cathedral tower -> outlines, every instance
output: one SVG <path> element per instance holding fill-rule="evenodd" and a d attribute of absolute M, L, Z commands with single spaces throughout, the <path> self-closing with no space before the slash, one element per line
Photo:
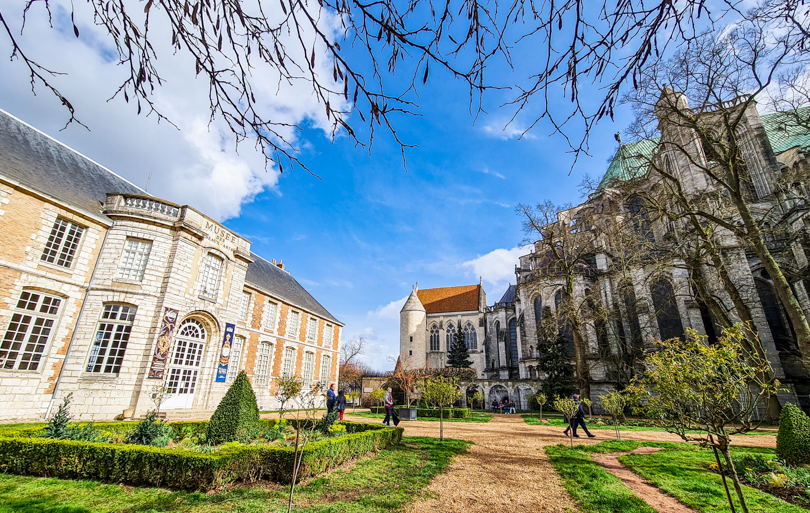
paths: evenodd
<path fill-rule="evenodd" d="M 425 308 L 417 295 L 418 285 L 415 285 L 411 293 L 400 312 L 400 354 L 410 356 L 410 366 L 423 366 L 426 361 L 426 355 L 427 351 L 426 342 L 426 312 Z"/>

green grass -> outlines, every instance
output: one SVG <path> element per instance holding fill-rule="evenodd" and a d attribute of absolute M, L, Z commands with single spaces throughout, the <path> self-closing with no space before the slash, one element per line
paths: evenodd
<path fill-rule="evenodd" d="M 648 455 L 637 454 L 621 456 L 620 461 L 664 492 L 676 498 L 684 504 L 700 512 L 707 513 L 731 513 L 720 475 L 708 471 L 707 466 L 715 462 L 713 451 L 693 446 L 682 447 L 686 444 L 676 444 L 675 448 L 667 449 Z M 744 494 L 751 513 L 794 513 L 805 512 L 803 508 L 789 504 L 771 495 L 753 488 L 743 486 Z M 774 454 L 773 449 L 732 448 L 734 453 L 763 453 Z M 732 496 L 736 503 L 736 496 L 729 481 Z M 642 445 L 648 445 L 645 441 Z"/>
<path fill-rule="evenodd" d="M 567 424 L 560 414 L 543 415 L 543 419 L 549 422 L 541 422 L 538 414 L 522 415 L 523 421 L 530 425 L 542 425 L 562 428 L 564 429 Z M 665 432 L 665 429 L 657 427 L 650 427 L 626 425 L 619 425 L 620 432 L 627 431 L 648 431 Z M 614 427 L 611 423 L 603 424 L 597 424 L 595 419 L 591 420 L 586 418 L 586 424 L 589 430 L 606 430 L 615 431 Z M 747 436 L 753 436 L 757 435 L 764 436 L 776 436 L 777 431 L 754 431 L 744 434 Z M 697 431 L 686 431 L 689 433 L 700 433 Z M 603 422 L 610 422 L 604 419 Z"/>
<path fill-rule="evenodd" d="M 92 481 L 65 480 L 0 474 L 0 513 L 35 513 L 180 512 L 184 513 L 223 512 L 257 513 L 286 511 L 286 499 L 289 489 L 272 483 L 252 486 L 239 486 L 210 495 L 156 488 L 135 488 Z M 380 513 L 401 510 L 424 495 L 423 489 L 433 477 L 444 469 L 453 457 L 466 451 L 469 442 L 445 439 L 444 443 L 429 437 L 405 437 L 402 444 L 321 476 L 296 489 L 294 511 L 302 512 Z"/>
<path fill-rule="evenodd" d="M 547 446 L 545 449 L 551 463 L 562 479 L 565 487 L 578 504 L 582 513 L 617 513 L 622 512 L 645 513 L 657 513 L 654 509 L 638 497 L 617 478 L 609 473 L 600 465 L 592 461 L 588 453 L 577 448 L 571 449 L 563 445 Z"/>
<path fill-rule="evenodd" d="M 465 422 L 482 423 L 489 422 L 492 418 L 491 414 L 475 412 L 471 412 L 467 418 L 462 418 L 444 419 L 445 422 Z M 384 419 L 385 415 L 383 414 L 378 414 L 367 412 L 360 412 L 354 413 L 347 409 L 346 414 L 361 417 L 367 418 Z M 419 417 L 417 421 L 437 421 L 441 420 L 437 417 Z M 405 420 L 405 424 L 400 424 L 400 428 L 407 424 Z"/>

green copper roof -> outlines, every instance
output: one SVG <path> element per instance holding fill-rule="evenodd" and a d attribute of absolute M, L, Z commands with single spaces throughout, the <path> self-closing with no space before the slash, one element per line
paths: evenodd
<path fill-rule="evenodd" d="M 761 118 L 768 138 L 776 155 L 795 147 L 805 148 L 810 147 L 810 131 L 805 127 L 800 126 L 796 121 L 796 116 L 795 112 L 780 112 L 761 116 Z M 806 107 L 798 110 L 799 114 L 806 119 L 810 114 L 810 108 Z"/>
<path fill-rule="evenodd" d="M 653 154 L 659 142 L 659 137 L 635 142 L 622 145 L 610 164 L 600 184 L 600 188 L 623 181 L 643 176 L 647 169 L 647 165 Z M 795 147 L 806 148 L 810 147 L 810 130 L 797 124 L 795 114 L 790 112 L 781 112 L 761 116 L 766 134 L 776 155 Z M 810 106 L 798 110 L 803 116 L 810 117 Z"/>

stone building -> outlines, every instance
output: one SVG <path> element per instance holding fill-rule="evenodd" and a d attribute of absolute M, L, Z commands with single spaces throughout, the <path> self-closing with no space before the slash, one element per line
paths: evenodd
<path fill-rule="evenodd" d="M 690 281 L 687 270 L 681 261 L 652 261 L 627 270 L 621 278 L 611 271 L 611 251 L 595 251 L 574 275 L 574 299 L 599 303 L 612 315 L 611 320 L 586 323 L 582 331 L 587 345 L 592 399 L 620 387 L 628 380 L 618 355 L 651 348 L 655 340 L 682 336 L 688 327 L 714 341 L 720 333 L 718 325 Z M 484 310 L 482 345 L 484 368 L 477 367 L 481 380 L 469 386 L 485 390 L 488 401 L 508 395 L 523 405 L 526 388 L 536 390 L 544 376 L 538 369 L 536 348 L 543 338 L 540 334 L 551 324 L 573 354 L 572 335 L 556 315 L 563 302 L 564 277 L 543 270 L 549 255 L 538 242 L 515 269 L 516 285 L 510 285 L 499 301 Z M 783 239 L 771 238 L 767 242 L 789 273 L 791 285 L 806 316 L 810 318 L 810 269 L 806 252 L 810 222 L 806 192 L 786 201 L 773 187 L 787 171 L 810 172 L 810 132 L 790 121 L 783 112 L 760 116 L 754 104 L 746 104 L 740 138 L 751 190 L 748 201 L 756 215 L 773 215 L 774 211 L 788 217 L 790 230 Z M 616 188 L 632 179 L 654 195 L 659 180 L 649 170 L 650 161 L 675 171 L 688 192 L 711 189 L 712 183 L 694 162 L 708 162 L 701 146 L 691 143 L 689 158 L 670 149 L 677 142 L 696 140 L 686 129 L 661 122 L 661 138 L 622 145 L 607 170 L 598 193 L 561 216 L 572 231 L 579 212 L 599 212 L 631 218 L 644 208 L 634 199 L 623 198 Z M 722 254 L 731 276 L 742 292 L 777 378 L 790 390 L 780 395 L 780 402 L 791 401 L 810 411 L 810 380 L 801 362 L 792 326 L 775 293 L 771 279 L 756 255 L 730 233 L 723 236 Z M 675 244 L 672 225 L 663 219 L 644 221 L 645 236 L 654 244 Z M 709 293 L 736 319 L 733 304 L 718 279 L 705 284 Z M 711 124 L 714 115 L 709 108 L 701 114 Z M 607 249 L 615 242 L 606 238 L 598 243 Z M 400 349 L 407 349 L 404 330 Z M 428 329 L 424 323 L 419 325 L 426 334 Z M 409 318 L 403 308 L 403 323 Z M 792 186 L 804 188 L 803 182 Z"/>
<path fill-rule="evenodd" d="M 275 408 L 275 379 L 284 374 L 296 374 L 307 384 L 336 382 L 341 324 L 286 271 L 281 261 L 268 261 L 250 251 L 251 242 L 191 207 L 155 198 L 121 177 L 12 116 L 0 110 L 0 228 L 5 238 L 0 250 L 0 399 L 0 420 L 41 419 L 68 394 L 72 394 L 71 410 L 79 419 L 108 420 L 119 415 L 139 416 L 156 407 L 150 396 L 162 388 L 169 394 L 161 409 L 177 415 L 214 409 L 239 371 L 244 370 L 251 379 L 261 409 Z"/>

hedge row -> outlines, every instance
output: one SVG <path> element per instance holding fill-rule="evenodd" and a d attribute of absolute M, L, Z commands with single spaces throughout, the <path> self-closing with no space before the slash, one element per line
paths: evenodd
<path fill-rule="evenodd" d="M 467 418 L 470 413 L 470 409 L 464 408 L 449 408 L 444 409 L 443 416 L 445 419 L 456 418 Z M 440 418 L 440 413 L 439 409 L 433 408 L 417 408 L 417 420 L 419 417 L 428 418 Z M 381 414 L 385 413 L 385 407 L 372 407 L 370 412 Z M 399 407 L 395 407 L 398 411 Z"/>
<path fill-rule="evenodd" d="M 252 482 L 263 478 L 287 484 L 291 481 L 294 453 L 294 448 L 251 446 L 241 445 L 206 454 L 182 449 L 164 449 L 135 445 L 81 442 L 40 438 L 13 438 L 1 437 L 0 442 L 0 472 L 18 474 L 65 478 L 80 478 L 139 485 L 159 486 L 192 490 L 210 490 L 237 480 Z M 351 459 L 400 443 L 403 429 L 346 422 L 348 434 L 311 443 L 305 448 L 298 477 L 304 480 Z M 187 425 L 205 423 L 177 423 Z"/>

